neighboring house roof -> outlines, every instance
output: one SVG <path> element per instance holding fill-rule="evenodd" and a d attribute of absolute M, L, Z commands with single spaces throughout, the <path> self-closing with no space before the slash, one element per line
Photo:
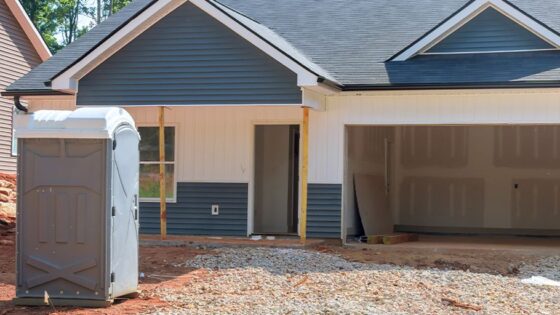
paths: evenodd
<path fill-rule="evenodd" d="M 52 55 L 49 49 L 44 40 L 29 17 L 19 1 L 20 0 L 5 0 L 6 4 L 14 16 L 34 47 L 42 61 L 45 61 L 51 57 Z"/>
<path fill-rule="evenodd" d="M 560 51 L 507 52 L 496 54 L 430 55 L 416 55 L 403 61 L 389 61 L 394 57 L 421 40 L 470 5 L 489 2 L 505 4 L 549 34 L 542 38 L 560 36 L 560 1 L 554 0 L 414 0 L 319 0 L 207 0 L 212 4 L 314 73 L 346 90 L 401 88 L 443 88 L 476 87 L 529 86 L 560 86 Z M 136 0 L 130 5 L 73 43 L 10 87 L 8 93 L 53 93 L 48 83 L 78 61 L 156 1 Z"/>

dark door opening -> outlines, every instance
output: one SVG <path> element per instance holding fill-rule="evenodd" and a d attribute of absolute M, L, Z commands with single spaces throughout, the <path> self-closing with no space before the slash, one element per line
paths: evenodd
<path fill-rule="evenodd" d="M 260 125 L 255 127 L 255 193 L 254 197 L 255 213 L 254 230 L 255 234 L 262 234 L 285 235 L 297 234 L 299 201 L 299 125 Z"/>

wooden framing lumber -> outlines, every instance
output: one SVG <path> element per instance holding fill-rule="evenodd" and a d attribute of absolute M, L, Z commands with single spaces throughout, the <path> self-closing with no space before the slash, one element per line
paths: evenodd
<path fill-rule="evenodd" d="M 301 180 L 301 190 L 300 203 L 301 201 L 300 209 L 301 209 L 299 217 L 300 239 L 302 244 L 306 243 L 307 227 L 307 214 L 308 192 L 308 162 L 309 130 L 309 108 L 305 107 L 303 109 L 303 118 L 301 134 L 301 148 L 302 152 L 301 165 L 301 172 L 300 176 Z"/>
<path fill-rule="evenodd" d="M 167 238 L 167 224 L 166 201 L 166 189 L 165 158 L 165 107 L 161 106 L 159 109 L 159 170 L 160 192 L 160 231 L 161 239 L 164 240 Z"/>
<path fill-rule="evenodd" d="M 414 234 L 394 234 L 392 235 L 387 235 L 383 236 L 383 244 L 388 245 L 390 245 L 402 243 L 416 241 L 418 240 L 418 235 Z"/>
<path fill-rule="evenodd" d="M 390 245 L 414 241 L 418 241 L 418 234 L 388 234 L 384 235 L 367 235 L 367 244 L 381 244 Z"/>

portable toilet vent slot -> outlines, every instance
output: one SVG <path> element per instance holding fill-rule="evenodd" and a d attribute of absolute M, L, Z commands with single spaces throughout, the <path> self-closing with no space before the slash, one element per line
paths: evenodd
<path fill-rule="evenodd" d="M 139 154 L 139 136 L 132 118 L 125 110 L 118 108 L 83 108 L 73 111 L 39 111 L 33 114 L 16 116 L 15 130 L 18 141 L 17 264 L 17 280 L 15 305 L 44 305 L 45 291 L 55 306 L 108 306 L 118 297 L 135 294 L 138 286 L 138 219 L 136 213 L 138 208 Z"/>

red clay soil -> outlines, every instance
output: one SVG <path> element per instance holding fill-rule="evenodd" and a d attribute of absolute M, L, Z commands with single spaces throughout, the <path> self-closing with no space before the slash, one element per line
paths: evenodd
<path fill-rule="evenodd" d="M 141 248 L 140 269 L 146 276 L 140 280 L 140 298 L 119 300 L 110 308 L 88 309 L 83 308 L 41 307 L 16 307 L 11 303 L 15 295 L 15 245 L 0 245 L 0 315 L 13 314 L 112 314 L 134 314 L 165 309 L 168 304 L 156 297 L 154 292 L 163 286 L 167 289 L 180 288 L 186 285 L 195 277 L 199 278 L 206 276 L 203 271 L 187 269 L 181 266 L 186 260 L 199 254 L 209 252 L 185 247 L 159 247 Z M 13 235 L 1 239 L 13 241 Z"/>

